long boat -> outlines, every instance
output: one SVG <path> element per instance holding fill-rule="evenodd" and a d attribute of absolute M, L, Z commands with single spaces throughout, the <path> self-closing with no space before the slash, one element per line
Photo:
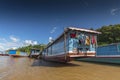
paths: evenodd
<path fill-rule="evenodd" d="M 51 42 L 49 42 L 47 46 L 42 52 L 42 58 L 49 61 L 65 62 L 68 62 L 74 59 L 75 58 L 82 57 L 80 58 L 85 57 L 94 57 L 96 53 L 97 41 L 97 35 L 102 33 L 97 31 L 85 29 L 73 27 L 67 27 L 69 28 L 65 28 L 63 33 L 56 39 Z"/>
<path fill-rule="evenodd" d="M 75 59 L 79 61 L 79 60 L 82 61 L 92 62 L 96 62 L 99 63 L 97 62 L 104 63 L 113 63 L 111 64 L 115 63 L 120 64 L 120 43 L 113 43 L 106 45 L 97 47 L 96 56 L 91 58 L 81 58 Z"/>
<path fill-rule="evenodd" d="M 3 51 L 0 51 L 0 56 L 9 56 L 7 52 Z"/>
<path fill-rule="evenodd" d="M 38 57 L 40 53 L 40 49 L 32 48 L 30 51 L 29 57 L 32 58 L 38 58 Z"/>

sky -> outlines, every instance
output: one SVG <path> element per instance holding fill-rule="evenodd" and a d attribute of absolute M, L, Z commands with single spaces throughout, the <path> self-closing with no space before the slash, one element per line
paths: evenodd
<path fill-rule="evenodd" d="M 49 40 L 49 37 L 51 37 L 54 39 L 55 39 L 63 32 L 64 28 L 72 26 L 74 27 L 83 28 L 88 28 L 86 29 L 92 28 L 97 29 L 105 25 L 109 25 L 120 24 L 120 0 L 0 0 L 0 51 L 3 51 L 12 48 L 16 48 L 24 46 L 31 44 L 33 45 L 40 44 L 47 44 Z"/>

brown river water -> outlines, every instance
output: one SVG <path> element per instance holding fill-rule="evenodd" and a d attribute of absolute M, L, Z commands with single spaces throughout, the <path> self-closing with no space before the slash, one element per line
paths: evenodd
<path fill-rule="evenodd" d="M 14 58 L 7 56 L 0 56 L 0 80 L 120 80 L 120 64 L 115 65 L 109 64 L 89 63 L 91 62 L 72 61 L 69 63 L 63 64 L 65 63 L 59 63 L 51 62 L 40 60 L 31 59 L 26 57 L 22 58 Z"/>

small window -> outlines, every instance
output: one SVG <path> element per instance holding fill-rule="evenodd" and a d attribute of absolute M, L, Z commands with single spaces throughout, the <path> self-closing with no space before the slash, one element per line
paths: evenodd
<path fill-rule="evenodd" d="M 120 44 L 118 44 L 118 50 L 120 53 Z"/>

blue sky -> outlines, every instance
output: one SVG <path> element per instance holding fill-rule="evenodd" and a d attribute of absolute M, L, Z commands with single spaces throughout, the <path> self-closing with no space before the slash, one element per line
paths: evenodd
<path fill-rule="evenodd" d="M 54 39 L 60 35 L 65 27 L 74 26 L 81 28 L 91 28 L 91 27 L 95 29 L 102 27 L 101 26 L 113 24 L 119 24 L 120 22 L 120 0 L 0 0 L 0 51 L 3 50 L 5 50 L 11 48 L 15 48 L 31 44 L 33 44 L 33 45 L 42 43 L 47 44 L 48 42 L 49 37 L 53 37 L 53 39 Z"/>

